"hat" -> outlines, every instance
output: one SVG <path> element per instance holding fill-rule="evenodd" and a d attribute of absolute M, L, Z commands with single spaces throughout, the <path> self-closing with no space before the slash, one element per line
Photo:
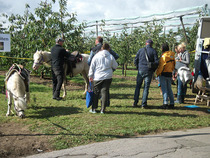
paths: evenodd
<path fill-rule="evenodd" d="M 148 43 L 153 44 L 153 41 L 150 39 L 149 39 L 145 42 Z"/>
<path fill-rule="evenodd" d="M 64 42 L 64 39 L 61 37 L 57 37 L 56 39 L 56 43 L 60 42 Z"/>

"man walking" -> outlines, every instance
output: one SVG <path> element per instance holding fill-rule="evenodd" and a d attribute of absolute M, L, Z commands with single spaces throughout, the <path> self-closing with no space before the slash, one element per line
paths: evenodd
<path fill-rule="evenodd" d="M 153 42 L 150 38 L 146 42 L 146 47 L 139 49 L 139 50 L 136 55 L 134 63 L 138 69 L 137 79 L 136 84 L 133 107 L 137 107 L 138 101 L 139 101 L 140 89 L 142 85 L 142 84 L 144 80 L 144 87 L 142 99 L 142 108 L 147 108 L 147 102 L 149 91 L 150 84 L 152 79 L 153 73 L 155 70 L 148 66 L 149 61 L 153 65 L 158 65 L 158 58 L 156 50 L 152 48 Z"/>

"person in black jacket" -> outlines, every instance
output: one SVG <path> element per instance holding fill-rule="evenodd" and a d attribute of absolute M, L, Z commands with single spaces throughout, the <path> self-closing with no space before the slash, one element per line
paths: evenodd
<path fill-rule="evenodd" d="M 134 100 L 133 107 L 137 107 L 138 101 L 139 101 L 140 89 L 142 85 L 142 84 L 144 80 L 144 89 L 142 99 L 142 105 L 141 103 L 142 108 L 148 108 L 147 103 L 148 96 L 149 92 L 149 89 L 153 74 L 154 70 L 148 66 L 148 62 L 146 56 L 147 53 L 148 61 L 155 65 L 158 65 L 158 58 L 156 50 L 153 47 L 152 49 L 153 41 L 150 39 L 149 38 L 146 42 L 146 47 L 139 49 L 139 50 L 136 55 L 134 63 L 138 69 L 135 92 L 134 96 Z"/>
<path fill-rule="evenodd" d="M 59 37 L 56 40 L 56 45 L 52 47 L 51 52 L 51 56 L 52 60 L 51 62 L 52 72 L 53 90 L 53 99 L 58 100 L 58 101 L 62 99 L 60 96 L 60 91 L 63 81 L 64 71 L 63 67 L 64 63 L 64 58 L 69 56 L 69 53 L 62 47 L 64 42 L 63 38 Z"/>
<path fill-rule="evenodd" d="M 95 47 L 92 48 L 90 54 L 89 58 L 88 59 L 88 65 L 90 66 L 92 59 L 96 53 L 97 53 L 101 50 L 103 43 L 103 38 L 100 36 L 98 36 L 95 41 Z M 111 53 L 109 54 L 112 54 L 116 61 L 119 57 L 119 55 L 111 49 L 109 52 Z"/>

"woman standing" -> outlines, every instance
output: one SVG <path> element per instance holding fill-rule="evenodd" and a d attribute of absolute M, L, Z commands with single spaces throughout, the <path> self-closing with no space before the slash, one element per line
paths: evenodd
<path fill-rule="evenodd" d="M 172 73 L 175 67 L 175 53 L 171 51 L 169 51 L 169 47 L 168 44 L 163 44 L 162 46 L 162 50 L 163 54 L 161 56 L 159 61 L 159 65 L 156 71 L 156 73 L 160 80 L 161 90 L 162 88 L 163 101 L 163 105 L 159 107 L 163 109 L 169 109 L 167 108 L 173 109 L 174 107 L 174 98 L 172 88 L 171 90 Z M 169 106 L 168 104 L 168 97 L 170 101 L 170 102 Z"/>
<path fill-rule="evenodd" d="M 182 44 L 178 45 L 178 51 L 180 52 L 178 58 L 177 60 L 176 58 L 176 67 L 177 71 L 181 68 L 188 68 L 190 63 L 190 56 L 188 51 L 186 51 L 186 47 L 185 43 L 180 43 Z M 180 74 L 178 74 L 177 77 L 178 85 L 177 100 L 174 102 L 180 104 L 180 103 L 184 103 L 184 99 L 186 94 L 187 88 L 187 83 L 183 83 L 181 79 L 180 78 Z"/>
<path fill-rule="evenodd" d="M 105 113 L 105 109 L 109 102 L 109 90 L 112 80 L 113 70 L 117 68 L 118 65 L 116 61 L 109 51 L 110 51 L 110 46 L 106 43 L 104 43 L 102 47 L 102 50 L 97 53 L 93 58 L 90 66 L 89 73 L 89 79 L 92 83 L 93 81 L 93 93 L 94 91 L 93 98 L 93 102 L 92 109 L 89 111 L 92 113 L 96 113 L 96 109 L 98 108 L 98 101 L 101 93 L 101 101 L 102 99 L 101 106 L 101 113 Z"/>

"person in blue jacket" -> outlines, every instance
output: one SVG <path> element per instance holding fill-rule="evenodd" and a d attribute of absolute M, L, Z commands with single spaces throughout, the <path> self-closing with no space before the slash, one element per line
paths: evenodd
<path fill-rule="evenodd" d="M 141 103 L 142 108 L 148 108 L 147 102 L 149 91 L 149 89 L 153 74 L 154 70 L 151 68 L 149 68 L 148 63 L 146 56 L 147 53 L 148 60 L 153 64 L 158 65 L 158 56 L 156 51 L 153 47 L 152 49 L 153 41 L 150 39 L 149 38 L 146 42 L 146 47 L 139 49 L 139 50 L 136 55 L 134 63 L 136 66 L 138 70 L 137 78 L 136 82 L 136 86 L 135 90 L 133 107 L 137 107 L 137 105 L 139 101 L 140 89 L 142 86 L 143 80 L 144 82 L 144 89 L 142 99 L 142 105 Z"/>

